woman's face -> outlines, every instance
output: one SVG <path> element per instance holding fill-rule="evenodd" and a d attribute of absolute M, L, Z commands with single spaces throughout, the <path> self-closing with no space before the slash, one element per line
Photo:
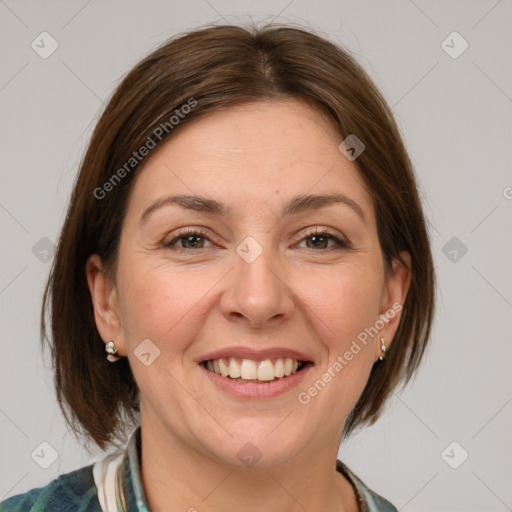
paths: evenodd
<path fill-rule="evenodd" d="M 326 117 L 300 102 L 251 103 L 209 115 L 187 126 L 151 156 L 134 182 L 122 229 L 115 284 L 98 271 L 102 265 L 95 255 L 88 263 L 88 275 L 95 306 L 97 324 L 104 341 L 115 340 L 119 354 L 128 356 L 141 395 L 141 425 L 147 424 L 160 435 L 176 439 L 207 456 L 235 465 L 246 464 L 247 453 L 264 466 L 281 463 L 301 453 L 317 454 L 338 447 L 345 419 L 361 394 L 372 367 L 381 354 L 380 337 L 389 345 L 396 330 L 409 279 L 403 267 L 395 266 L 392 274 L 386 278 L 372 201 L 355 166 L 337 149 L 342 139 Z M 203 361 L 215 359 L 214 370 L 227 372 L 218 357 L 235 377 L 240 370 L 251 381 L 258 373 L 263 382 L 241 382 L 209 371 Z M 287 359 L 309 362 L 303 369 L 292 376 L 277 378 L 290 363 Z M 376 322 L 386 313 L 388 321 Z"/>

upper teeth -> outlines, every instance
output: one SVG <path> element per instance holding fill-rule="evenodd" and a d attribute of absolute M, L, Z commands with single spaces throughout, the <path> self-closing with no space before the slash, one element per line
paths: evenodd
<path fill-rule="evenodd" d="M 299 365 L 299 362 L 290 358 L 279 358 L 274 361 L 268 359 L 261 361 L 256 361 L 248 359 L 238 360 L 232 357 L 230 358 L 209 360 L 206 367 L 211 371 L 224 377 L 229 377 L 236 379 L 269 381 L 296 373 Z"/>

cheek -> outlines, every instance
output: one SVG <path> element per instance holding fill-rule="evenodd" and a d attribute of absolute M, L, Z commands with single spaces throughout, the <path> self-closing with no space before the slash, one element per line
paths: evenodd
<path fill-rule="evenodd" d="M 341 268 L 326 275 L 317 275 L 314 279 L 302 277 L 298 292 L 308 309 L 314 313 L 309 317 L 313 323 L 314 334 L 320 337 L 320 341 L 327 353 L 322 362 L 322 383 L 314 384 L 319 391 L 324 385 L 328 392 L 321 391 L 326 410 L 337 411 L 337 417 L 345 417 L 354 406 L 365 386 L 374 362 L 374 336 L 368 333 L 379 317 L 382 282 L 377 266 L 354 266 Z"/>
<path fill-rule="evenodd" d="M 211 279 L 203 274 L 184 272 L 164 264 L 150 266 L 140 261 L 124 268 L 129 269 L 119 280 L 120 286 L 120 308 L 126 339 L 127 350 L 134 376 L 146 404 L 150 404 L 157 409 L 162 400 L 167 401 L 177 407 L 180 400 L 162 394 L 162 390 L 171 388 L 174 381 L 169 377 L 169 373 L 181 372 L 184 355 L 188 347 L 197 337 L 203 322 L 202 299 L 209 288 L 213 288 L 218 279 Z M 137 350 L 142 341 L 149 338 L 160 350 L 155 364 L 145 366 L 137 361 Z M 176 394 L 181 388 L 177 386 Z"/>
<path fill-rule="evenodd" d="M 357 402 L 367 382 L 374 363 L 374 340 L 365 330 L 374 325 L 378 318 L 382 285 L 378 262 L 366 265 L 340 265 L 337 269 L 332 268 L 327 272 L 317 272 L 296 277 L 298 297 L 304 302 L 314 336 L 323 353 L 319 369 L 304 386 L 298 398 L 300 403 L 312 408 L 304 410 L 317 414 L 334 430 L 335 435 L 342 419 L 346 418 Z"/>
<path fill-rule="evenodd" d="M 296 291 L 301 300 L 314 314 L 326 335 L 325 342 L 333 348 L 342 349 L 367 328 L 375 324 L 379 314 L 382 286 L 379 272 L 372 267 L 350 265 L 312 276 L 304 274 L 296 279 Z"/>
<path fill-rule="evenodd" d="M 139 343 L 141 339 L 150 338 L 163 348 L 165 340 L 173 339 L 173 344 L 165 343 L 166 351 L 177 349 L 191 336 L 190 330 L 196 329 L 200 326 L 197 316 L 201 314 L 201 304 L 207 291 L 213 288 L 218 280 L 217 276 L 210 273 L 185 271 L 175 267 L 171 267 L 164 262 L 148 266 L 147 262 L 138 260 L 126 266 L 120 281 L 120 310 L 129 338 L 129 344 Z"/>

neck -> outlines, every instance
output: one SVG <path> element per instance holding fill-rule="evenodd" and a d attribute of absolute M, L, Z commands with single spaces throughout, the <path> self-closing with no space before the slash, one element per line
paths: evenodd
<path fill-rule="evenodd" d="M 215 457 L 207 454 L 191 444 L 190 440 L 176 437 L 157 422 L 144 422 L 141 416 L 141 477 L 149 507 L 152 512 L 199 512 L 206 510 L 213 512 L 227 512 L 243 510 L 254 512 L 277 510 L 284 512 L 342 512 L 355 512 L 359 510 L 354 489 L 342 474 L 336 471 L 336 456 L 338 444 L 326 444 L 324 439 L 321 444 L 326 447 L 314 446 L 303 450 L 297 455 L 284 463 L 264 468 L 253 467 L 248 468 L 227 464 Z"/>

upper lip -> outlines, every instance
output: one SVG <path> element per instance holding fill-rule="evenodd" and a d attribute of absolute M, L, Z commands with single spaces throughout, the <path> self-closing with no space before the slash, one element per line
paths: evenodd
<path fill-rule="evenodd" d="M 296 350 L 282 347 L 274 347 L 261 350 L 257 350 L 241 346 L 235 346 L 213 351 L 197 359 L 197 362 L 200 364 L 206 361 L 223 358 L 234 357 L 242 359 L 247 359 L 259 361 L 261 360 L 277 358 L 290 358 L 299 361 L 312 362 L 312 358 L 309 356 Z"/>

